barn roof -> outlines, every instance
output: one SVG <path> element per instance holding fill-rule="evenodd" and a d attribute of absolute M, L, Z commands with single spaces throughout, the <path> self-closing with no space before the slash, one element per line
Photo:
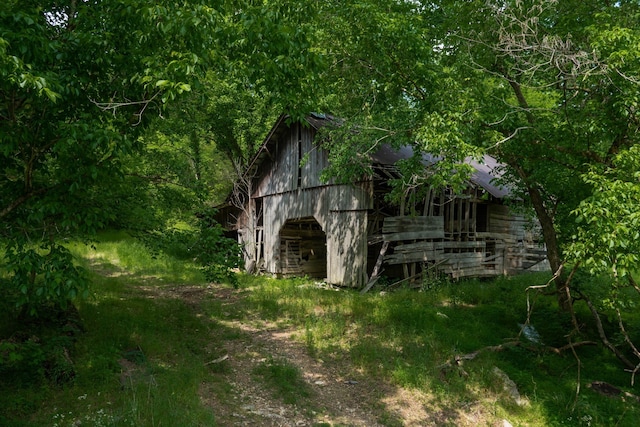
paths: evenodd
<path fill-rule="evenodd" d="M 503 198 L 509 195 L 511 191 L 508 187 L 498 184 L 495 179 L 502 177 L 502 169 L 504 165 L 490 155 L 485 154 L 481 160 L 481 162 L 469 157 L 465 159 L 465 163 L 473 167 L 474 171 L 469 179 L 473 184 L 482 188 L 497 198 Z M 414 155 L 414 149 L 410 146 L 404 146 L 399 149 L 395 149 L 387 144 L 384 144 L 374 153 L 370 156 L 373 162 L 381 165 L 390 166 L 395 164 L 398 160 L 409 159 Z M 438 162 L 440 158 L 425 152 L 422 156 L 423 162 L 426 166 L 431 165 Z"/>
<path fill-rule="evenodd" d="M 511 189 L 496 182 L 502 175 L 503 164 L 491 156 L 485 154 L 480 162 L 469 157 L 464 161 L 475 169 L 470 178 L 471 183 L 482 188 L 496 198 L 503 198 L 511 194 Z M 270 153 L 277 135 L 285 131 L 287 126 L 282 126 L 291 117 L 283 113 L 279 118 L 266 137 L 261 146 L 249 164 L 244 176 L 254 176 L 259 166 Z M 399 160 L 410 158 L 415 154 L 411 146 L 406 146 L 396 149 L 387 144 L 383 144 L 377 151 L 370 155 L 372 162 L 379 165 L 392 166 Z M 331 115 L 316 113 L 310 113 L 305 119 L 307 123 L 315 129 L 319 129 L 330 124 L 339 124 L 339 120 Z M 423 164 L 428 165 L 438 162 L 438 158 L 426 152 L 423 156 Z"/>

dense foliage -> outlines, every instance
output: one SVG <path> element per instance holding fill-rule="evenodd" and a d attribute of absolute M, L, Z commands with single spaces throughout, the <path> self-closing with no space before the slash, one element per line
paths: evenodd
<path fill-rule="evenodd" d="M 86 238 L 105 227 L 129 228 L 143 232 L 159 229 L 189 216 L 204 203 L 219 202 L 224 196 L 210 193 L 213 189 L 223 192 L 233 170 L 225 160 L 224 152 L 252 151 L 238 129 L 242 121 L 233 119 L 233 110 L 224 111 L 231 101 L 222 99 L 239 88 L 251 86 L 247 93 L 270 93 L 274 106 L 292 104 L 305 85 L 306 71 L 319 61 L 310 51 L 303 28 L 291 26 L 289 13 L 302 14 L 285 3 L 254 4 L 250 2 L 222 2 L 212 6 L 206 1 L 185 4 L 166 1 L 149 3 L 131 0 L 48 2 L 11 0 L 0 5 L 0 144 L 0 247 L 10 279 L 10 289 L 19 305 L 34 311 L 40 303 L 63 304 L 86 291 L 87 281 L 62 245 L 67 237 Z M 168 132 L 163 116 L 168 115 L 173 128 Z M 222 117 L 228 122 L 220 127 Z"/>
<path fill-rule="evenodd" d="M 68 238 L 88 240 L 101 228 L 125 228 L 150 241 L 169 242 L 188 237 L 192 250 L 200 240 L 196 257 L 217 280 L 237 264 L 237 251 L 207 214 L 199 224 L 196 214 L 223 200 L 238 170 L 248 161 L 273 120 L 282 110 L 295 118 L 311 110 L 330 112 L 343 120 L 326 141 L 333 162 L 325 177 L 347 180 L 370 172 L 367 154 L 382 143 L 413 145 L 415 157 L 398 165 L 404 177 L 392 183 L 396 200 L 408 189 L 426 185 L 464 185 L 469 170 L 459 166 L 463 158 L 490 153 L 506 165 L 504 178 L 537 217 L 556 278 L 554 293 L 561 308 L 573 314 L 571 341 L 583 333 L 572 305 L 584 300 L 601 331 L 604 312 L 620 326 L 618 342 L 599 335 L 635 374 L 638 370 L 635 327 L 625 327 L 633 312 L 628 292 L 640 292 L 634 276 L 639 270 L 640 197 L 638 140 L 640 128 L 640 4 L 635 0 L 608 2 L 596 0 L 463 0 L 413 1 L 370 0 L 313 2 L 301 0 L 187 2 L 123 0 L 5 1 L 0 7 L 0 252 L 3 270 L 1 293 L 34 314 L 44 305 L 64 306 L 87 291 L 88 279 L 64 245 Z M 420 158 L 424 151 L 442 157 L 437 166 L 425 171 Z"/>
<path fill-rule="evenodd" d="M 620 286 L 639 289 L 632 278 L 640 266 L 633 242 L 639 211 L 637 168 L 637 150 L 640 121 L 637 108 L 640 97 L 640 4 L 636 1 L 607 2 L 597 1 L 482 0 L 464 1 L 457 0 L 396 2 L 361 0 L 346 8 L 339 2 L 325 2 L 320 13 L 336 19 L 321 32 L 330 60 L 326 73 L 331 87 L 329 99 L 350 130 L 336 130 L 331 139 L 333 168 L 327 176 L 350 176 L 367 173 L 366 162 L 353 162 L 353 150 L 365 154 L 383 142 L 412 145 L 417 158 L 400 165 L 406 177 L 393 183 L 398 194 L 417 184 L 449 185 L 461 182 L 468 171 L 455 166 L 463 157 L 488 152 L 506 165 L 504 179 L 516 191 L 514 195 L 526 202 L 540 222 L 550 264 L 555 273 L 555 293 L 560 307 L 571 312 L 574 300 L 588 301 L 595 315 L 615 301 L 623 319 L 633 310 L 620 299 Z M 443 156 L 438 169 L 425 170 L 419 160 L 423 152 Z M 582 283 L 604 274 L 610 287 L 594 292 Z M 636 358 L 640 356 L 627 333 L 622 347 Z M 636 369 L 636 363 L 625 363 L 630 370 Z"/>

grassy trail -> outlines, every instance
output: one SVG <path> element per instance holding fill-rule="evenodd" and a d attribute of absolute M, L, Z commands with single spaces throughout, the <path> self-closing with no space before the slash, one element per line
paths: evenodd
<path fill-rule="evenodd" d="M 595 345 L 579 348 L 581 394 L 575 394 L 578 379 L 576 358 L 571 353 L 555 354 L 544 349 L 563 345 L 566 319 L 558 314 L 549 299 L 538 299 L 532 322 L 542 342 L 504 348 L 501 352 L 486 351 L 472 359 L 447 364 L 457 357 L 517 337 L 526 307 L 524 288 L 545 281 L 544 277 L 528 276 L 484 282 L 438 283 L 422 291 L 372 292 L 364 296 L 304 279 L 282 280 L 243 276 L 237 289 L 227 285 L 206 283 L 195 266 L 163 257 L 153 257 L 133 241 L 118 237 L 98 243 L 96 251 L 79 245 L 73 249 L 93 277 L 93 296 L 77 306 L 85 327 L 69 357 L 74 367 L 74 380 L 60 385 L 32 381 L 26 369 L 0 381 L 0 426 L 349 426 L 510 425 L 533 426 L 635 426 L 640 416 L 639 404 L 603 396 L 587 387 L 592 381 L 604 381 L 636 395 L 627 375 L 610 355 Z"/>

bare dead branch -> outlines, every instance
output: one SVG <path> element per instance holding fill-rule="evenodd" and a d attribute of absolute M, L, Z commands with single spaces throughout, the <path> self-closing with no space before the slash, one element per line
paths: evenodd
<path fill-rule="evenodd" d="M 640 359 L 640 352 L 634 344 L 628 334 L 624 325 L 621 314 L 619 308 L 616 308 L 616 312 L 618 320 L 619 328 L 625 340 L 632 350 L 635 356 Z M 631 384 L 633 387 L 636 373 L 640 370 L 640 362 L 632 371 Z"/>
<path fill-rule="evenodd" d="M 136 126 L 140 124 L 142 120 L 142 116 L 150 104 L 154 102 L 155 98 L 162 92 L 158 91 L 149 98 L 139 101 L 133 101 L 127 100 L 119 102 L 99 102 L 89 98 L 90 101 L 99 108 L 104 111 L 111 111 L 115 115 L 116 111 L 121 108 L 131 106 L 140 106 L 140 110 L 133 115 L 138 118 L 137 119 L 136 123 L 132 123 L 132 126 Z"/>
<path fill-rule="evenodd" d="M 530 126 L 523 126 L 517 128 L 508 136 L 498 141 L 490 147 L 489 146 L 489 150 L 494 149 L 513 138 L 516 137 L 519 132 L 523 130 L 532 129 Z"/>
<path fill-rule="evenodd" d="M 245 260 L 245 267 L 248 273 L 253 273 L 259 260 L 257 258 L 258 254 L 256 238 L 257 224 L 257 220 L 263 213 L 256 211 L 256 203 L 250 199 L 253 193 L 253 176 L 245 172 L 245 165 L 240 159 L 232 159 L 232 164 L 236 173 L 236 180 L 234 181 L 233 188 L 228 200 L 230 204 L 241 212 L 237 222 L 243 222 L 245 231 L 250 236 L 244 236 L 242 248 Z"/>
<path fill-rule="evenodd" d="M 550 278 L 546 284 L 542 285 L 530 286 L 525 289 L 527 305 L 527 316 L 525 322 L 522 327 L 518 335 L 518 340 L 526 327 L 531 323 L 531 315 L 533 311 L 533 307 L 530 300 L 530 296 L 529 291 L 534 290 L 539 290 L 548 288 L 562 273 L 564 266 L 563 262 L 558 269 L 557 269 L 552 278 Z"/>
<path fill-rule="evenodd" d="M 523 345 L 522 341 L 516 339 L 494 346 L 487 346 L 470 353 L 454 355 L 451 359 L 440 365 L 438 367 L 441 371 L 445 371 L 455 367 L 459 367 L 466 361 L 473 360 L 479 355 L 484 352 L 500 352 L 512 347 L 520 347 L 535 352 L 551 352 L 556 354 L 560 354 L 570 349 L 575 355 L 575 349 L 583 346 L 592 345 L 597 345 L 597 343 L 593 341 L 570 342 L 562 347 L 543 346 Z"/>
<path fill-rule="evenodd" d="M 581 360 L 577 354 L 575 350 L 575 346 L 570 341 L 568 345 L 577 363 L 577 372 L 576 389 L 574 401 L 572 407 L 572 411 L 574 410 L 577 403 L 580 392 L 581 382 Z"/>
<path fill-rule="evenodd" d="M 580 262 L 577 262 L 572 269 L 570 273 L 568 278 L 566 279 L 564 289 L 568 303 L 569 309 L 571 315 L 573 327 L 576 333 L 580 330 L 573 305 L 573 300 L 570 293 L 570 285 L 580 265 Z"/>

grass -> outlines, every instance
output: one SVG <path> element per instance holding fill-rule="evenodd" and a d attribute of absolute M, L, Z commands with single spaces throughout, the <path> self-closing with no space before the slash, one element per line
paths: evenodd
<path fill-rule="evenodd" d="M 296 404 L 310 396 L 310 392 L 309 387 L 302 377 L 300 370 L 295 366 L 286 360 L 278 360 L 271 357 L 261 363 L 254 369 L 252 373 L 260 378 L 273 392 L 274 396 L 280 399 L 287 404 Z"/>
<path fill-rule="evenodd" d="M 596 346 L 579 347 L 581 392 L 576 396 L 578 361 L 569 351 L 560 355 L 544 350 L 534 351 L 519 346 L 509 347 L 500 352 L 483 352 L 473 360 L 465 363 L 463 377 L 457 369 L 443 373 L 442 365 L 458 354 L 467 354 L 488 346 L 500 345 L 510 338 L 516 338 L 526 317 L 525 288 L 547 282 L 543 274 L 483 281 L 477 280 L 444 284 L 424 292 L 405 290 L 387 294 L 373 293 L 362 296 L 354 292 L 319 289 L 302 280 L 261 280 L 259 286 L 249 280 L 243 285 L 250 289 L 249 304 L 260 311 L 260 318 L 296 326 L 303 330 L 299 338 L 313 355 L 329 363 L 346 358 L 368 375 L 384 375 L 397 385 L 430 393 L 434 399 L 451 408 L 471 402 L 484 402 L 496 416 L 506 418 L 515 425 L 636 425 L 640 413 L 639 406 L 604 397 L 585 387 L 592 381 L 605 381 L 636 394 L 630 384 L 630 377 L 609 353 Z M 531 321 L 546 345 L 561 346 L 567 343 L 565 335 L 571 319 L 558 312 L 553 299 L 546 297 L 537 300 Z M 507 373 L 530 403 L 525 407 L 517 406 L 504 391 L 502 383 L 493 372 L 495 366 Z M 590 321 L 585 308 L 577 305 L 579 318 Z"/>
<path fill-rule="evenodd" d="M 138 280 L 153 279 L 154 283 L 179 283 L 183 284 L 202 283 L 204 278 L 200 271 L 194 265 L 163 254 L 155 254 L 150 252 L 145 245 L 138 241 L 130 238 L 125 232 L 111 232 L 101 234 L 98 242 L 93 245 L 88 245 L 76 242 L 68 245 L 75 255 L 81 259 L 87 267 L 96 266 L 103 269 L 109 269 L 115 277 L 120 274 L 130 275 L 134 279 Z"/>
<path fill-rule="evenodd" d="M 215 425 L 215 415 L 199 401 L 198 392 L 202 379 L 211 374 L 204 362 L 218 356 L 215 342 L 209 342 L 210 336 L 218 334 L 224 339 L 225 331 L 207 319 L 195 316 L 192 309 L 180 299 L 162 295 L 159 291 L 166 287 L 185 283 L 203 287 L 207 285 L 196 268 L 167 259 L 153 258 L 138 242 L 120 237 L 108 236 L 93 249 L 80 244 L 72 247 L 89 270 L 95 269 L 103 274 L 92 273 L 92 295 L 88 300 L 79 302 L 78 309 L 86 331 L 80 335 L 71 358 L 75 367 L 75 380 L 61 386 L 41 386 L 34 384 L 17 388 L 13 384 L 0 383 L 0 426 L 50 426 L 93 425 L 124 426 L 169 425 Z M 123 359 L 136 348 L 145 356 L 123 366 Z M 159 296 L 148 297 L 157 292 Z"/>
<path fill-rule="evenodd" d="M 605 381 L 637 395 L 629 376 L 609 353 L 596 346 L 578 347 L 581 392 L 577 395 L 578 361 L 569 351 L 561 354 L 510 346 L 499 352 L 484 351 L 458 368 L 442 368 L 456 355 L 470 353 L 484 347 L 498 345 L 517 336 L 526 316 L 525 288 L 547 281 L 541 274 L 488 281 L 442 282 L 423 292 L 405 289 L 388 293 L 372 292 L 364 295 L 348 290 L 334 290 L 303 279 L 279 280 L 241 275 L 238 292 L 245 296 L 231 308 L 204 291 L 207 286 L 197 267 L 165 257 L 155 257 L 124 234 L 105 235 L 94 249 L 78 243 L 69 246 L 92 274 L 92 297 L 77 304 L 86 331 L 78 336 L 70 356 L 75 368 L 74 380 L 60 386 L 50 382 L 26 381 L 29 373 L 24 371 L 14 381 L 0 380 L 0 426 L 154 426 L 158 425 L 217 426 L 216 415 L 201 399 L 200 389 L 205 382 L 210 392 L 221 401 L 232 399 L 225 363 L 207 364 L 223 355 L 224 341 L 243 339 L 243 332 L 223 325 L 230 319 L 273 323 L 298 330 L 297 339 L 316 357 L 328 366 L 350 364 L 363 375 L 381 377 L 395 385 L 418 391 L 428 397 L 433 408 L 455 410 L 479 404 L 494 420 L 508 419 L 513 425 L 540 426 L 590 426 L 602 425 L 635 426 L 640 416 L 639 406 L 616 398 L 605 398 L 585 386 L 593 381 Z M 261 362 L 251 374 L 279 399 L 288 404 L 306 404 L 312 394 L 303 381 L 301 371 L 285 360 L 273 358 Z M 532 322 L 545 345 L 560 346 L 566 343 L 564 335 L 570 319 L 560 314 L 551 298 L 537 298 Z M 496 367 L 507 374 L 530 404 L 518 407 L 494 372 Z M 1 341 L 19 326 L 8 315 L 11 311 L 0 299 Z M 183 285 L 198 293 L 198 311 L 176 294 Z M 584 308 L 578 304 L 578 314 L 585 323 L 591 322 Z M 629 330 L 638 331 L 640 326 L 635 318 Z M 37 361 L 24 361 L 23 367 L 37 366 Z"/>

